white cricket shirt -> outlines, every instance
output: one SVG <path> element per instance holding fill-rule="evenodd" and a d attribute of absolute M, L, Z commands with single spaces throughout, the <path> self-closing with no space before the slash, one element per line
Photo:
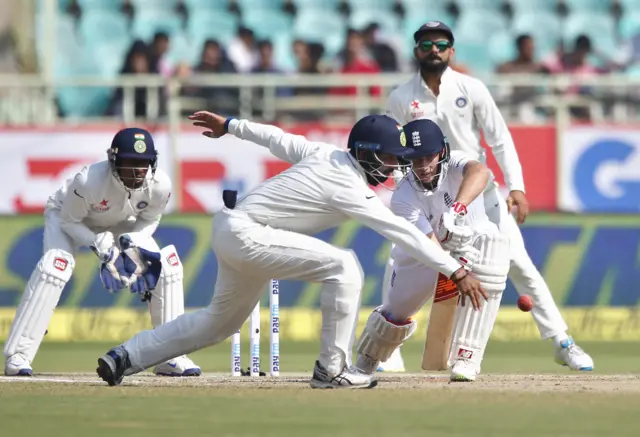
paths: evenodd
<path fill-rule="evenodd" d="M 351 218 L 358 220 L 402 248 L 418 261 L 450 277 L 461 265 L 441 249 L 414 226 L 402 218 L 395 215 L 382 202 L 368 185 L 363 169 L 348 152 L 331 144 L 308 141 L 305 137 L 285 133 L 277 127 L 250 122 L 246 120 L 231 120 L 227 131 L 237 137 L 268 148 L 275 156 L 292 164 L 290 168 L 264 182 L 260 186 L 238 201 L 235 210 L 245 212 L 253 221 L 276 228 L 311 235 L 336 226 Z"/>
<path fill-rule="evenodd" d="M 455 200 L 463 180 L 464 166 L 471 161 L 463 152 L 457 151 L 451 153 L 448 171 L 444 179 L 435 190 L 429 192 L 416 190 L 407 178 L 403 179 L 398 188 L 392 195 L 390 207 L 393 212 L 414 224 L 425 234 L 430 234 L 437 225 L 443 213 L 449 211 Z M 465 219 L 465 224 L 473 229 L 485 228 L 492 225 L 485 211 L 483 195 L 481 194 L 467 206 L 467 215 Z M 407 177 L 413 178 L 412 174 Z"/>
<path fill-rule="evenodd" d="M 157 169 L 154 176 L 148 170 L 147 177 L 147 189 L 132 191 L 126 190 L 113 174 L 108 161 L 105 160 L 85 167 L 72 178 L 68 179 L 61 188 L 48 199 L 45 210 L 59 210 L 61 226 L 64 232 L 79 245 L 88 246 L 94 243 L 96 234 L 108 231 L 119 224 L 132 223 L 132 232 L 138 232 L 145 236 L 151 236 L 156 230 L 171 193 L 171 182 L 169 177 L 164 171 Z"/>
<path fill-rule="evenodd" d="M 510 190 L 519 190 L 524 192 L 524 183 L 522 169 L 513 140 L 506 124 L 486 86 L 479 80 L 448 68 L 442 75 L 439 96 L 435 96 L 418 73 L 409 81 L 395 89 L 389 96 L 387 104 L 387 115 L 404 124 L 417 119 L 431 119 L 440 127 L 450 143 L 451 149 L 463 151 L 472 159 L 485 163 L 486 159 L 485 151 L 481 145 L 481 130 L 504 175 L 506 184 Z"/>

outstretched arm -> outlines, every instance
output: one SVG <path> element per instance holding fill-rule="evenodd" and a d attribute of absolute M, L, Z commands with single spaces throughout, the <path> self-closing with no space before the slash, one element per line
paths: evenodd
<path fill-rule="evenodd" d="M 189 116 L 190 120 L 194 121 L 194 125 L 208 129 L 202 135 L 212 138 L 219 138 L 228 133 L 240 138 L 268 148 L 277 157 L 292 164 L 296 163 L 323 147 L 335 147 L 324 143 L 308 141 L 305 137 L 286 133 L 278 127 L 225 117 L 211 112 L 201 111 Z"/>

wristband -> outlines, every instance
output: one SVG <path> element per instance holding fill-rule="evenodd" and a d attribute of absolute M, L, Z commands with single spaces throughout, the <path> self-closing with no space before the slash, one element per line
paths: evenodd
<path fill-rule="evenodd" d="M 228 128 L 230 121 L 235 119 L 235 117 L 228 117 L 225 122 L 224 125 L 224 131 L 228 133 Z"/>

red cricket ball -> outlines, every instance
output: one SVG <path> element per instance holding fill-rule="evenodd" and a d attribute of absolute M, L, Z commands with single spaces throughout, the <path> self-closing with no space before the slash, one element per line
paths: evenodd
<path fill-rule="evenodd" d="M 532 298 L 529 296 L 523 295 L 518 298 L 517 305 L 520 310 L 524 312 L 528 312 L 532 310 L 534 305 Z"/>

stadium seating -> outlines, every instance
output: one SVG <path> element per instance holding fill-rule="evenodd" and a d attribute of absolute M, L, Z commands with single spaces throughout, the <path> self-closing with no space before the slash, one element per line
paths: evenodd
<path fill-rule="evenodd" d="M 253 30 L 258 39 L 266 39 L 278 33 L 291 28 L 292 22 L 292 17 L 285 13 L 276 9 L 272 9 L 250 8 L 245 11 L 242 16 L 242 24 L 247 27 Z"/>
<path fill-rule="evenodd" d="M 240 24 L 252 29 L 258 39 L 270 39 L 273 44 L 276 64 L 286 70 L 297 68 L 291 45 L 296 38 L 325 45 L 325 59 L 330 61 L 344 48 L 347 27 L 361 29 L 374 21 L 380 25 L 384 34 L 401 40 L 402 57 L 411 59 L 413 47 L 413 33 L 428 20 L 440 20 L 451 26 L 456 37 L 456 59 L 475 73 L 491 72 L 501 63 L 511 59 L 516 55 L 515 40 L 520 34 L 530 34 L 534 39 L 538 59 L 553 52 L 561 41 L 571 50 L 578 35 L 588 35 L 597 52 L 613 55 L 620 42 L 640 33 L 640 0 L 507 0 L 514 14 L 509 17 L 502 12 L 503 0 L 453 0 L 460 14 L 456 17 L 451 15 L 450 0 L 291 0 L 298 10 L 294 16 L 283 9 L 286 0 L 129 0 L 135 11 L 132 18 L 121 13 L 123 0 L 75 0 L 83 13 L 78 16 L 65 14 L 73 0 L 60 0 L 56 32 L 55 74 L 61 77 L 80 74 L 97 74 L 103 76 L 118 74 L 125 54 L 134 39 L 151 40 L 156 32 L 163 31 L 172 36 L 168 59 L 174 64 L 179 62 L 198 63 L 204 40 L 215 39 L 225 46 L 234 38 Z M 78 115 L 95 114 L 106 105 L 108 94 L 104 89 L 97 88 L 90 91 L 71 88 L 60 91 L 60 103 L 65 113 Z M 38 60 L 42 66 L 44 43 L 43 38 L 44 24 L 37 18 L 36 32 Z M 615 1 L 622 6 L 623 13 L 618 23 L 611 12 Z M 181 14 L 167 12 L 181 4 L 185 6 L 188 15 L 185 23 Z M 558 14 L 558 3 L 566 4 L 568 11 L 566 16 Z M 396 2 L 404 5 L 404 17 L 395 13 Z M 349 4 L 350 14 L 345 14 L 339 7 L 343 3 Z M 43 12 L 43 0 L 37 0 L 37 11 Z M 240 15 L 229 9 L 231 4 L 239 6 Z M 639 68 L 632 65 L 628 74 L 638 74 Z M 80 102 L 85 94 L 89 102 Z"/>
<path fill-rule="evenodd" d="M 632 13 L 626 14 L 621 20 L 619 26 L 619 36 L 623 39 L 627 39 L 639 33 L 640 33 L 640 11 Z"/>
<path fill-rule="evenodd" d="M 167 14 L 165 10 L 144 9 L 136 12 L 133 20 L 132 33 L 134 37 L 147 41 L 151 40 L 156 32 L 162 31 L 170 35 L 180 32 L 183 27 L 182 19 L 175 14 Z"/>
<path fill-rule="evenodd" d="M 77 2 L 80 7 L 84 12 L 91 11 L 101 10 L 114 11 L 119 11 L 122 7 L 122 1 L 118 0 L 107 1 L 101 0 L 77 0 Z"/>
<path fill-rule="evenodd" d="M 79 26 L 79 35 L 84 44 L 91 46 L 98 45 L 104 41 L 123 40 L 130 41 L 129 23 L 127 17 L 119 12 L 106 10 L 97 10 L 91 9 L 83 13 L 80 19 Z"/>

